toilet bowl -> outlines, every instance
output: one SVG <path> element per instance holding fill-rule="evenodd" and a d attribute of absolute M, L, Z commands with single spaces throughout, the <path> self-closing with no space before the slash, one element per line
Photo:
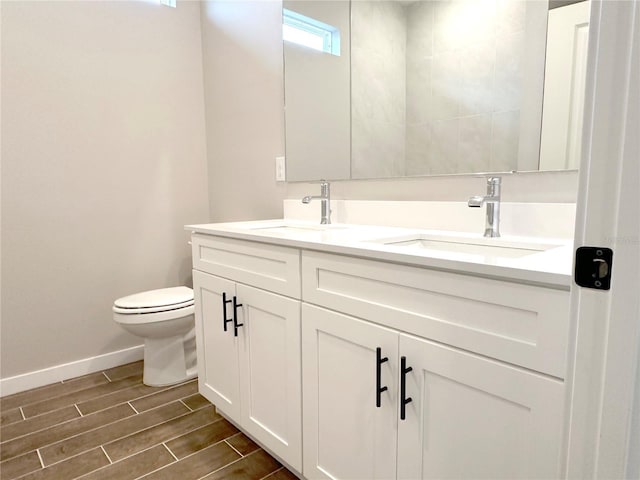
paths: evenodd
<path fill-rule="evenodd" d="M 144 339 L 144 362 L 143 383 L 150 386 L 164 386 L 179 383 L 197 376 L 195 345 L 194 295 L 191 288 L 181 286 L 142 292 L 115 300 L 113 307 L 113 317 L 116 323 L 132 334 Z"/>

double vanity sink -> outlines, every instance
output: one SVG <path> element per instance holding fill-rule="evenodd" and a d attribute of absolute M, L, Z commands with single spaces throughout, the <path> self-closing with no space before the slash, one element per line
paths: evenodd
<path fill-rule="evenodd" d="M 333 224 L 323 225 L 306 221 L 286 220 L 276 220 L 194 225 L 187 227 L 195 232 L 317 250 L 345 254 L 420 266 L 460 270 L 475 274 L 502 277 L 528 282 L 548 284 L 563 287 L 569 287 L 571 264 L 571 242 L 566 240 L 517 237 L 486 238 L 481 235 L 462 232 L 451 232 L 380 226 L 345 224 Z"/>
<path fill-rule="evenodd" d="M 195 306 L 200 393 L 216 405 L 217 410 L 304 479 L 352 479 L 479 478 L 534 478 L 559 478 L 569 320 L 569 292 L 572 249 L 569 241 L 515 237 L 484 238 L 481 234 L 353 224 L 321 224 L 287 219 L 279 220 L 191 225 Z"/>

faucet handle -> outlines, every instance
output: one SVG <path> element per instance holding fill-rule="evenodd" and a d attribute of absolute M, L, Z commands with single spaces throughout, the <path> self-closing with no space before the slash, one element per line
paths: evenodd
<path fill-rule="evenodd" d="M 499 200 L 501 195 L 501 177 L 487 177 L 487 196 Z"/>
<path fill-rule="evenodd" d="M 330 184 L 329 182 L 325 180 L 321 180 L 320 186 L 321 190 L 321 197 L 325 198 L 329 198 L 330 194 Z"/>

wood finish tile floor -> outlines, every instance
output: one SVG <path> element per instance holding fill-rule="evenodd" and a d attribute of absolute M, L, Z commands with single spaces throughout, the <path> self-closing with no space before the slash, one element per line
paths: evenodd
<path fill-rule="evenodd" d="M 142 361 L 4 397 L 0 399 L 0 479 L 49 480 L 99 480 L 167 479 L 174 480 L 294 480 L 295 476 L 217 413 L 214 406 L 197 393 L 197 380 L 170 387 L 147 387 L 142 382 Z"/>

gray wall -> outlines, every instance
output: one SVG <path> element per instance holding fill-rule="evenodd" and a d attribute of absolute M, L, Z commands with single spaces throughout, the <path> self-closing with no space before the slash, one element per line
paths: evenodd
<path fill-rule="evenodd" d="M 285 8 L 335 27 L 340 31 L 340 56 L 329 54 L 288 42 L 284 46 L 284 56 L 286 75 L 284 79 L 286 110 L 286 179 L 299 180 L 314 178 L 350 178 L 349 160 L 351 152 L 350 113 L 350 14 L 349 1 L 306 0 L 290 0 L 284 2 Z"/>
<path fill-rule="evenodd" d="M 521 170 L 520 165 L 534 163 L 528 170 L 537 169 L 538 151 L 526 153 L 535 157 L 533 162 L 518 160 L 519 137 L 540 138 L 539 118 L 529 129 L 521 127 L 521 119 L 531 115 L 522 100 L 534 97 L 534 104 L 542 105 L 541 91 L 543 80 L 547 9 L 544 2 L 492 2 L 416 2 L 407 6 L 407 99 L 408 110 L 407 141 L 410 146 L 406 174 L 432 174 Z M 529 45 L 542 46 L 538 68 L 528 68 L 527 56 Z M 532 82 L 538 92 L 524 91 Z M 526 30 L 532 19 L 539 28 Z"/>
<path fill-rule="evenodd" d="M 111 304 L 115 298 L 143 290 L 190 282 L 190 252 L 183 224 L 208 221 L 199 4 L 184 1 L 175 9 L 148 2 L 22 2 L 2 2 L 2 259 L 1 374 L 2 378 L 108 353 L 142 343 L 112 322 Z"/>
<path fill-rule="evenodd" d="M 404 7 L 398 1 L 352 1 L 352 42 L 351 77 L 352 81 L 351 128 L 352 153 L 351 160 L 351 179 L 403 176 L 405 172 L 406 64 L 406 23 Z"/>
<path fill-rule="evenodd" d="M 284 184 L 275 184 L 275 157 L 284 154 L 284 128 L 282 71 L 282 30 L 281 1 L 228 1 L 202 2 L 204 86 L 206 109 L 207 145 L 209 172 L 209 191 L 211 218 L 213 222 L 273 218 L 282 217 L 282 200 L 285 190 Z"/>

